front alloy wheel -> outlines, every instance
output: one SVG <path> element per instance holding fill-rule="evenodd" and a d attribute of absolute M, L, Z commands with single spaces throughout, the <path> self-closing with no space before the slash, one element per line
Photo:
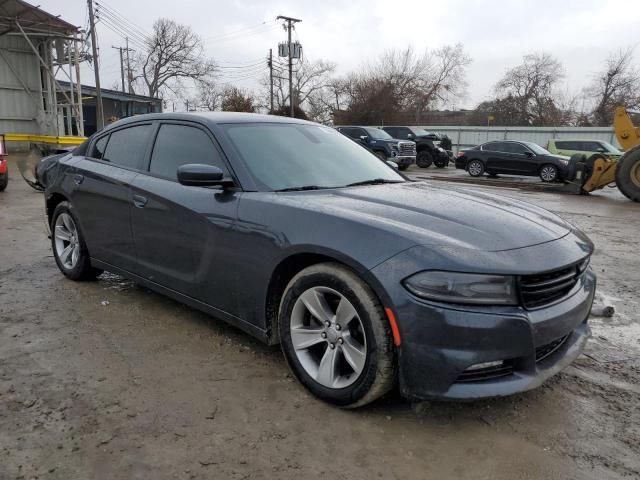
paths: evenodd
<path fill-rule="evenodd" d="M 331 388 L 341 388 L 350 385 L 358 379 L 364 368 L 367 348 L 363 325 L 355 309 L 348 299 L 330 287 L 309 287 L 296 301 L 290 319 L 290 330 L 291 340 L 297 357 L 305 372 L 323 386 Z"/>
<path fill-rule="evenodd" d="M 554 165 L 545 165 L 541 168 L 540 173 L 540 178 L 545 182 L 553 182 L 557 180 L 558 176 L 558 169 Z"/>
<path fill-rule="evenodd" d="M 322 263 L 308 267 L 297 274 L 286 287 L 280 306 L 278 322 L 281 345 L 285 357 L 294 375 L 311 393 L 321 399 L 339 406 L 351 408 L 363 405 L 376 399 L 391 389 L 395 381 L 395 354 L 389 322 L 382 306 L 373 291 L 356 273 L 344 266 L 336 263 Z"/>

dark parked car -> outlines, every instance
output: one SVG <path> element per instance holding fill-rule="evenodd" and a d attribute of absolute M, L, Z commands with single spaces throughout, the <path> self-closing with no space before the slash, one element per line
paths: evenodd
<path fill-rule="evenodd" d="M 415 141 L 417 150 L 416 165 L 422 168 L 428 168 L 432 163 L 439 168 L 444 168 L 449 164 L 450 157 L 446 150 L 440 146 L 441 136 L 416 127 L 394 126 L 382 127 L 388 133 L 395 138 Z"/>
<path fill-rule="evenodd" d="M 343 134 L 373 153 L 379 158 L 384 161 L 389 160 L 395 162 L 400 170 L 405 170 L 416 161 L 416 146 L 414 141 L 401 141 L 394 138 L 381 129 L 371 127 L 351 126 L 340 126 L 335 128 Z"/>
<path fill-rule="evenodd" d="M 595 290 L 595 275 L 587 265 L 594 246 L 584 234 L 558 217 L 536 206 L 485 193 L 472 193 L 410 181 L 335 130 L 313 123 L 284 117 L 234 113 L 146 114 L 119 121 L 99 132 L 72 153 L 48 158 L 37 171 L 44 190 L 54 258 L 63 275 L 75 280 L 92 279 L 107 269 L 226 321 L 268 343 L 281 345 L 287 362 L 300 382 L 318 397 L 341 406 L 359 406 L 372 401 L 397 385 L 408 398 L 468 399 L 511 394 L 536 387 L 574 360 L 582 352 L 590 332 L 587 322 Z"/>
<path fill-rule="evenodd" d="M 544 182 L 552 182 L 565 179 L 569 176 L 569 158 L 552 154 L 545 149 L 532 142 L 509 141 L 491 141 L 467 150 L 461 150 L 455 160 L 456 168 L 465 170 L 472 176 L 477 177 L 485 173 L 494 176 L 500 174 L 534 176 L 539 176 Z"/>

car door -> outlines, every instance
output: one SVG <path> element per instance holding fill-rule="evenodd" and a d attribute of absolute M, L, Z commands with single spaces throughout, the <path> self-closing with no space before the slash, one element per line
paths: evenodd
<path fill-rule="evenodd" d="M 514 174 L 529 175 L 537 175 L 539 169 L 538 162 L 534 153 L 523 144 L 516 142 L 506 142 L 505 147 L 507 151 L 508 157 L 506 162 L 510 169 Z"/>
<path fill-rule="evenodd" d="M 132 184 L 132 227 L 140 275 L 151 281 L 229 312 L 233 302 L 222 294 L 226 290 L 220 287 L 228 278 L 227 272 L 221 272 L 217 262 L 218 255 L 225 255 L 225 249 L 219 246 L 223 244 L 225 234 L 231 230 L 236 220 L 240 190 L 211 187 L 183 186 L 177 180 L 177 168 L 185 164 L 206 164 L 218 167 L 230 177 L 230 170 L 212 134 L 206 127 L 191 122 L 162 122 L 158 126 L 147 171 L 136 177 Z"/>
<path fill-rule="evenodd" d="M 136 260 L 130 221 L 131 184 L 141 167 L 150 144 L 152 129 L 151 122 L 127 126 L 98 135 L 91 143 L 86 156 L 80 158 L 74 166 L 74 180 L 76 187 L 71 196 L 71 201 L 78 214 L 79 220 L 91 257 L 128 271 L 135 271 Z"/>
<path fill-rule="evenodd" d="M 504 151 L 506 148 L 503 142 L 490 142 L 481 146 L 486 163 L 485 168 L 488 171 L 492 173 L 511 173 L 506 159 L 507 155 Z"/>

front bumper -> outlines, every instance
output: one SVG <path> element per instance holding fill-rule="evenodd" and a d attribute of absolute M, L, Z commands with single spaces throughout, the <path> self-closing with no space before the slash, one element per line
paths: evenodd
<path fill-rule="evenodd" d="M 573 289 L 567 296 L 550 305 L 530 310 L 517 306 L 508 307 L 457 305 L 432 302 L 413 296 L 401 286 L 400 281 L 407 276 L 403 266 L 407 264 L 408 256 L 402 254 L 373 269 L 378 279 L 383 279 L 391 300 L 400 331 L 401 343 L 398 352 L 400 390 L 403 396 L 412 399 L 468 400 L 508 395 L 536 388 L 549 378 L 559 372 L 580 355 L 590 335 L 587 321 L 594 298 L 596 282 L 595 274 L 589 269 L 582 275 Z M 505 367 L 499 374 L 474 377 L 468 368 L 482 364 L 501 361 Z M 566 255 L 568 261 L 573 262 L 585 255 L 585 250 L 571 249 L 565 245 L 557 254 Z M 497 252 L 509 266 L 513 253 Z M 527 254 L 520 254 L 520 268 L 527 263 Z M 558 261 L 551 253 L 549 262 Z M 540 261 L 540 268 L 545 269 L 545 261 Z M 526 248 L 536 252 L 539 247 Z M 400 287 L 389 286 L 392 281 Z"/>
<path fill-rule="evenodd" d="M 409 166 L 415 163 L 415 156 L 393 156 L 395 157 L 391 157 L 388 159 L 396 163 L 400 166 Z"/>

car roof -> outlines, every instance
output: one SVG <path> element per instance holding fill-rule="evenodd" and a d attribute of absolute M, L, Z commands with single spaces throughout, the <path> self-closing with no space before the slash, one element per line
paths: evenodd
<path fill-rule="evenodd" d="M 238 112 L 192 112 L 176 113 L 169 112 L 165 113 L 156 113 L 136 115 L 119 120 L 104 128 L 109 129 L 132 123 L 143 121 L 169 120 L 198 121 L 203 123 L 218 124 L 265 123 L 279 123 L 313 125 L 320 125 L 316 123 L 304 120 L 281 116 Z"/>
<path fill-rule="evenodd" d="M 564 138 L 554 138 L 549 140 L 552 141 L 581 141 L 600 142 L 604 142 L 609 143 L 604 140 L 592 138 L 566 138 L 562 137 Z"/>

